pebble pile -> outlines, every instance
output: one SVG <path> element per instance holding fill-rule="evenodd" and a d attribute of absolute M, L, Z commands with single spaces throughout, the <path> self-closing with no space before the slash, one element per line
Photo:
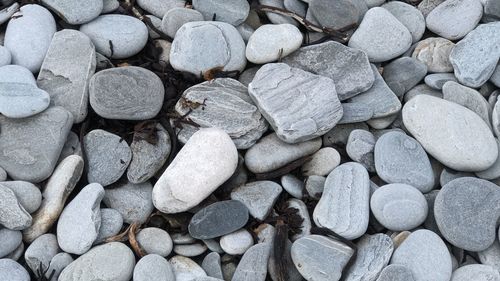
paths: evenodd
<path fill-rule="evenodd" d="M 484 281 L 500 281 L 500 0 L 53 0 L 25 1 L 1 0 L 0 5 L 0 281 Z"/>

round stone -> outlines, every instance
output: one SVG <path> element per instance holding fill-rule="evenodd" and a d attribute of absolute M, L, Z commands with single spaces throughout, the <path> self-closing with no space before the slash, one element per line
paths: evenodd
<path fill-rule="evenodd" d="M 479 264 L 472 264 L 466 265 L 461 267 L 454 271 L 452 276 L 451 281 L 467 281 L 471 280 L 478 281 L 495 281 L 500 280 L 500 274 L 497 269 L 496 269 L 491 266 Z"/>
<path fill-rule="evenodd" d="M 375 280 L 380 281 L 398 281 L 402 280 L 409 281 L 416 281 L 411 271 L 408 267 L 401 265 L 396 264 L 392 264 L 387 266 L 381 271 L 379 277 Z"/>
<path fill-rule="evenodd" d="M 183 0 L 137 0 L 137 4 L 143 9 L 149 13 L 159 18 L 163 18 L 166 13 L 171 9 L 178 7 L 185 7 L 187 1 Z"/>
<path fill-rule="evenodd" d="M 387 10 L 397 18 L 409 31 L 412 36 L 412 42 L 414 43 L 420 40 L 424 33 L 426 26 L 425 19 L 423 15 L 418 9 L 411 5 L 404 2 L 396 1 L 392 1 L 380 6 Z"/>
<path fill-rule="evenodd" d="M 319 150 L 311 156 L 311 160 L 306 162 L 302 167 L 302 174 L 305 176 L 317 175 L 320 176 L 326 176 L 335 168 L 340 164 L 341 160 L 340 155 L 336 149 L 330 147 L 326 147 Z"/>
<path fill-rule="evenodd" d="M 167 35 L 175 39 L 175 36 L 180 27 L 186 23 L 191 22 L 199 21 L 203 21 L 203 15 L 199 11 L 192 9 L 177 7 L 171 9 L 166 13 L 161 22 L 161 30 Z"/>
<path fill-rule="evenodd" d="M 0 225 L 12 230 L 22 230 L 28 228 L 32 222 L 32 218 L 28 212 L 24 209 L 18 200 L 14 192 L 10 189 L 5 186 L 0 185 L 0 202 L 3 202 L 0 206 Z"/>
<path fill-rule="evenodd" d="M 452 81 L 456 82 L 457 80 L 454 74 L 452 73 L 436 73 L 425 76 L 424 83 L 427 85 L 433 89 L 437 90 L 441 90 L 445 83 Z"/>
<path fill-rule="evenodd" d="M 48 269 L 51 261 L 54 256 L 60 251 L 57 240 L 56 235 L 50 233 L 42 235 L 33 241 L 26 250 L 24 254 L 24 258 L 26 263 L 33 272 L 46 272 Z"/>
<path fill-rule="evenodd" d="M 246 58 L 251 62 L 258 64 L 262 64 L 275 61 L 290 54 L 296 50 L 301 46 L 303 40 L 303 36 L 299 29 L 293 25 L 289 24 L 281 24 L 277 25 L 273 24 L 268 24 L 260 26 L 250 37 L 246 49 Z"/>
<path fill-rule="evenodd" d="M 206 252 L 208 248 L 205 243 L 201 242 L 198 242 L 198 243 L 182 245 L 175 245 L 173 249 L 173 250 L 175 254 L 187 257 L 195 257 L 201 255 Z"/>
<path fill-rule="evenodd" d="M 87 0 L 83 1 L 75 0 L 42 0 L 41 2 L 50 9 L 54 11 L 58 15 L 66 22 L 72 25 L 79 25 L 90 21 L 99 16 L 99 15 L 103 9 L 103 0 Z"/>
<path fill-rule="evenodd" d="M 27 281 L 31 280 L 30 276 L 25 268 L 21 265 L 15 261 L 11 259 L 6 258 L 4 259 L 0 259 L 0 280 L 19 281 Z"/>
<path fill-rule="evenodd" d="M 235 26 L 239 25 L 244 22 L 248 16 L 250 9 L 249 1 L 243 0 L 228 1 L 222 0 L 192 0 L 193 8 L 202 13 L 206 21 L 215 20 L 225 22 L 231 24 Z"/>
<path fill-rule="evenodd" d="M 440 36 L 450 40 L 457 40 L 462 38 L 477 26 L 483 14 L 483 8 L 479 0 L 447 0 L 440 4 L 427 15 L 426 20 L 427 28 Z"/>
<path fill-rule="evenodd" d="M 253 237 L 246 229 L 242 229 L 235 232 L 225 235 L 220 238 L 220 245 L 223 250 L 228 254 L 233 255 L 241 255 L 245 253 L 253 244 Z"/>
<path fill-rule="evenodd" d="M 146 182 L 139 184 L 133 184 L 128 182 L 122 183 L 119 182 L 106 189 L 103 201 L 107 207 L 117 210 L 122 216 L 124 222 L 129 224 L 136 223 L 146 223 L 154 208 L 152 201 L 152 192 L 153 188 L 150 182 Z"/>
<path fill-rule="evenodd" d="M 207 276 L 203 269 L 195 262 L 189 258 L 177 255 L 177 256 L 172 257 L 169 261 L 172 267 L 173 271 L 175 275 L 175 281 L 189 281 L 193 280 L 198 277 L 205 277 Z"/>
<path fill-rule="evenodd" d="M 418 60 L 426 65 L 429 72 L 453 72 L 453 67 L 449 59 L 449 56 L 455 44 L 449 40 L 439 37 L 430 37 L 418 42 L 413 52 L 412 57 Z"/>
<path fill-rule="evenodd" d="M 173 245 L 172 239 L 171 239 L 169 234 L 164 230 L 159 228 L 153 227 L 149 227 L 140 230 L 137 234 L 136 239 L 140 246 L 149 254 L 156 254 L 165 257 L 169 255 L 172 251 Z"/>
<path fill-rule="evenodd" d="M 100 242 L 108 238 L 118 234 L 120 232 L 123 225 L 123 219 L 121 214 L 117 210 L 109 208 L 103 208 L 100 210 L 101 216 L 101 224 L 97 238 L 96 237 L 96 242 Z"/>
<path fill-rule="evenodd" d="M 28 213 L 33 213 L 40 207 L 42 199 L 42 195 L 40 189 L 35 185 L 31 183 L 23 181 L 8 181 L 6 182 L 0 182 L 0 184 L 12 190 L 16 196 L 19 202 Z"/>
<path fill-rule="evenodd" d="M 175 276 L 172 268 L 169 262 L 163 257 L 159 255 L 154 254 L 150 254 L 143 257 L 139 260 L 135 266 L 133 274 L 133 281 L 175 281 Z"/>
<path fill-rule="evenodd" d="M 292 174 L 288 174 L 281 177 L 281 185 L 285 191 L 289 193 L 293 197 L 301 199 L 303 196 L 304 186 L 304 182 L 293 175 Z"/>
<path fill-rule="evenodd" d="M 21 245 L 22 241 L 22 235 L 20 231 L 11 230 L 6 228 L 0 228 L 0 241 L 3 241 L 0 245 L 0 258 L 7 256 L 9 254 L 15 250 Z"/>

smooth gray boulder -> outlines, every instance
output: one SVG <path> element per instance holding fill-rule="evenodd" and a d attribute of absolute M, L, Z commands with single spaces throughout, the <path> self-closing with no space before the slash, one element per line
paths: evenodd
<path fill-rule="evenodd" d="M 221 259 L 219 253 L 215 252 L 212 252 L 207 255 L 206 255 L 202 263 L 202 267 L 207 274 L 208 276 L 216 278 L 223 279 L 223 275 L 221 265 Z"/>
<path fill-rule="evenodd" d="M 463 106 L 469 109 L 474 112 L 483 119 L 488 126 L 491 126 L 490 120 L 491 110 L 489 105 L 486 99 L 477 91 L 471 88 L 462 85 L 458 83 L 453 81 L 449 81 L 444 84 L 442 89 L 443 95 L 443 99 L 450 101 Z"/>
<path fill-rule="evenodd" d="M 248 40 L 245 53 L 247 60 L 256 64 L 263 64 L 279 60 L 283 57 L 285 57 L 300 48 L 303 40 L 303 36 L 299 29 L 293 25 L 289 24 L 267 24 L 261 26 L 252 33 Z"/>
<path fill-rule="evenodd" d="M 16 250 L 22 243 L 22 234 L 20 231 L 8 229 L 9 228 L 0 228 L 0 241 L 1 239 L 2 243 L 0 246 L 0 258 L 7 256 L 7 255 Z"/>
<path fill-rule="evenodd" d="M 480 1 L 474 0 L 447 0 L 440 4 L 429 13 L 426 17 L 426 24 L 428 29 L 440 36 L 450 40 L 457 40 L 462 38 L 477 26 L 483 14 L 483 7 Z"/>

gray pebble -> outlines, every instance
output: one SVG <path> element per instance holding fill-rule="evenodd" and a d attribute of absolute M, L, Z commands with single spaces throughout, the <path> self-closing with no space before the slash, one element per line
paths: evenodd
<path fill-rule="evenodd" d="M 249 95 L 245 86 L 236 80 L 229 78 L 219 78 L 196 85 L 189 88 L 183 93 L 181 98 L 177 103 L 175 107 L 176 112 L 182 116 L 189 112 L 189 119 L 201 127 L 217 127 L 226 131 L 233 140 L 238 149 L 248 149 L 257 141 L 268 128 L 267 122 L 253 102 Z M 184 130 L 180 130 L 180 139 L 185 142 L 192 136 L 190 135 L 182 135 Z M 193 109 L 191 104 L 202 104 Z M 193 131 L 198 131 L 195 127 Z"/>
<path fill-rule="evenodd" d="M 270 244 L 266 243 L 259 243 L 249 248 L 245 253 L 240 261 L 232 278 L 231 281 L 263 281 L 266 279 L 267 271 L 267 267 L 268 261 L 270 254 Z"/>
<path fill-rule="evenodd" d="M 282 175 L 280 183 L 284 190 L 294 197 L 300 199 L 303 197 L 304 187 L 304 182 L 298 179 L 298 178 L 291 174 L 287 174 L 283 176 Z"/>
<path fill-rule="evenodd" d="M 363 165 L 367 170 L 371 172 L 375 172 L 374 151 L 376 139 L 372 133 L 366 130 L 360 129 L 354 129 L 350 134 L 346 146 L 346 151 L 349 157 L 353 160 Z"/>
<path fill-rule="evenodd" d="M 434 89 L 425 84 L 419 84 L 408 91 L 404 96 L 404 103 L 408 102 L 410 99 L 418 95 L 430 95 L 439 98 L 443 98 L 443 95 L 441 91 L 437 90 Z"/>
<path fill-rule="evenodd" d="M 454 102 L 467 108 L 471 110 L 481 117 L 485 122 L 486 124 L 490 126 L 490 118 L 489 118 L 491 110 L 487 101 L 479 92 L 471 88 L 462 85 L 458 83 L 453 81 L 449 81 L 444 84 L 442 90 L 444 99 L 449 101 Z"/>
<path fill-rule="evenodd" d="M 5 116 L 11 118 L 26 118 L 37 114 L 45 110 L 49 106 L 50 98 L 49 94 L 45 91 L 38 88 L 30 84 L 20 83 L 0 83 L 0 113 Z"/>
<path fill-rule="evenodd" d="M 175 254 L 187 257 L 195 257 L 201 255 L 206 252 L 208 248 L 207 247 L 203 242 L 201 242 L 197 243 L 184 245 L 176 245 L 173 247 L 173 251 Z"/>
<path fill-rule="evenodd" d="M 70 254 L 63 252 L 57 254 L 50 260 L 50 264 L 48 268 L 45 273 L 45 277 L 49 281 L 57 281 L 60 274 L 64 268 L 74 261 L 74 260 Z M 48 277 L 52 276 L 50 279 Z"/>
<path fill-rule="evenodd" d="M 26 263 L 32 271 L 36 273 L 41 272 L 46 272 L 49 267 L 51 261 L 54 256 L 60 251 L 57 240 L 56 235 L 52 234 L 44 234 L 39 237 L 32 242 L 30 246 L 26 250 L 24 256 Z"/>
<path fill-rule="evenodd" d="M 246 48 L 246 58 L 251 62 L 257 64 L 262 64 L 275 61 L 290 54 L 300 48 L 303 40 L 303 36 L 299 29 L 293 25 L 289 24 L 267 24 L 261 26 L 253 32 L 248 41 Z"/>
<path fill-rule="evenodd" d="M 185 23 L 199 21 L 203 21 L 203 15 L 199 11 L 191 9 L 185 8 L 177 7 L 171 9 L 166 13 L 161 22 L 161 29 L 164 33 L 172 38 L 175 38 L 175 35 L 180 27 Z"/>
<path fill-rule="evenodd" d="M 169 234 L 164 230 L 159 228 L 153 227 L 149 227 L 140 230 L 137 234 L 136 238 L 138 243 L 143 248 L 146 253 L 151 254 L 156 254 L 165 257 L 169 255 L 172 251 L 173 245 L 172 239 L 171 239 Z"/>
<path fill-rule="evenodd" d="M 0 155 L 0 165 L 9 175 L 12 179 L 34 182 L 39 182 L 46 179 L 52 173 L 69 131 L 73 123 L 71 113 L 60 107 L 51 107 L 46 110 L 34 116 L 18 120 L 16 119 L 10 119 L 0 116 L 0 125 L 2 128 L 2 133 L 0 136 L 0 150 L 9 152 Z"/>
<path fill-rule="evenodd" d="M 427 202 L 428 208 L 428 213 L 427 217 L 424 222 L 423 226 L 427 229 L 432 231 L 439 235 L 441 235 L 435 219 L 434 212 L 434 205 L 435 199 L 437 196 L 439 192 L 439 190 L 433 190 L 423 195 L 425 198 Z"/>
<path fill-rule="evenodd" d="M 10 65 L 12 57 L 10 51 L 5 47 L 4 46 L 0 46 L 0 66 Z"/>
<path fill-rule="evenodd" d="M 453 67 L 449 59 L 449 55 L 455 44 L 449 40 L 439 37 L 430 37 L 418 42 L 413 52 L 412 57 L 418 60 L 426 65 L 429 72 L 453 72 Z"/>
<path fill-rule="evenodd" d="M 22 7 L 13 15 L 8 23 L 5 37 L 4 46 L 11 52 L 12 58 L 12 63 L 17 65 L 24 66 L 34 73 L 38 72 L 49 47 L 52 37 L 56 31 L 56 26 L 55 21 L 51 13 L 43 7 L 35 4 L 29 4 Z"/>
<path fill-rule="evenodd" d="M 159 255 L 154 254 L 150 254 L 143 257 L 139 260 L 135 266 L 133 274 L 133 281 L 175 281 L 175 276 L 172 268 L 169 262 L 163 257 Z"/>
<path fill-rule="evenodd" d="M 11 19 L 12 15 L 18 11 L 20 6 L 19 3 L 15 2 L 10 5 L 11 6 L 6 7 L 6 5 L 3 5 L 4 8 L 0 11 L 0 24 L 2 24 L 6 22 Z M 5 1 L 7 2 L 2 2 L 3 4 L 11 1 Z M 3 41 L 2 44 L 3 46 Z"/>
<path fill-rule="evenodd" d="M 277 200 L 283 189 L 279 184 L 271 181 L 255 181 L 238 187 L 231 192 L 231 199 L 240 201 L 247 207 L 250 214 L 255 218 L 260 221 L 264 220 L 269 214 L 272 208 Z"/>
<path fill-rule="evenodd" d="M 0 202 L 3 202 L 0 206 L 0 224 L 9 229 L 14 230 L 22 230 L 28 228 L 32 222 L 32 218 L 28 212 L 24 209 L 16 197 L 15 193 L 10 189 L 0 184 Z"/>
<path fill-rule="evenodd" d="M 83 154 L 82 149 L 80 142 L 79 137 L 75 132 L 71 131 L 70 131 L 66 139 L 66 141 L 59 156 L 58 163 L 58 164 L 62 162 L 67 157 L 72 155 L 76 155 L 82 157 Z"/>
<path fill-rule="evenodd" d="M 500 62 L 496 67 L 494 72 L 493 73 L 490 78 L 490 82 L 494 84 L 494 86 L 499 87 L 500 87 Z"/>
<path fill-rule="evenodd" d="M 118 183 L 105 190 L 103 201 L 105 205 L 118 211 L 122 216 L 124 222 L 129 224 L 136 223 L 144 223 L 153 211 L 152 196 L 151 194 L 152 190 L 152 186 L 150 182 L 138 184 L 127 183 Z"/>
<path fill-rule="evenodd" d="M 0 258 L 4 257 L 8 255 L 12 252 L 16 250 L 22 243 L 22 235 L 20 231 L 7 229 L 8 228 L 0 228 L 0 241 L 3 241 L 0 245 Z"/>
<path fill-rule="evenodd" d="M 445 167 L 441 172 L 439 180 L 440 180 L 440 183 L 441 187 L 445 186 L 446 184 L 455 179 L 465 177 L 474 177 L 474 173 L 468 172 L 466 172 L 456 171 L 449 168 Z"/>
<path fill-rule="evenodd" d="M 5 258 L 10 259 L 17 261 L 23 256 L 25 248 L 24 245 L 24 243 L 21 243 L 17 248 L 6 256 L 5 257 Z"/>
<path fill-rule="evenodd" d="M 295 13 L 303 17 L 305 17 L 308 6 L 306 5 L 306 1 L 296 0 L 284 0 L 283 4 L 286 9 Z"/>
<path fill-rule="evenodd" d="M 321 197 L 324 190 L 325 180 L 326 182 L 326 177 L 318 176 L 312 175 L 314 176 L 309 176 L 305 181 L 305 188 L 307 192 L 308 195 L 313 198 L 319 200 Z"/>
<path fill-rule="evenodd" d="M 295 208 L 297 211 L 297 215 L 301 217 L 302 221 L 300 225 L 300 233 L 297 233 L 290 237 L 290 241 L 294 241 L 303 237 L 311 234 L 311 231 L 312 225 L 308 209 L 305 203 L 298 199 L 292 198 L 287 200 L 287 206 L 290 208 Z"/>
<path fill-rule="evenodd" d="M 253 66 L 255 67 L 248 68 L 241 73 L 238 79 L 238 81 L 244 85 L 244 86 L 248 87 L 249 84 L 253 79 L 256 73 L 260 68 L 262 66 Z M 1 71 L 1 67 L 0 69 Z"/>
<path fill-rule="evenodd" d="M 391 264 L 403 265 L 407 267 L 411 270 L 413 276 L 416 281 L 422 280 L 449 281 L 452 273 L 452 266 L 451 257 L 446 245 L 437 234 L 431 231 L 422 229 L 424 230 L 418 230 L 409 235 L 399 247 L 395 250 L 391 259 Z"/>
<path fill-rule="evenodd" d="M 220 239 L 220 245 L 224 252 L 230 255 L 242 255 L 254 244 L 253 237 L 246 229 L 241 229 L 232 233 L 224 235 Z"/>
<path fill-rule="evenodd" d="M 6 171 L 2 168 L 0 166 L 0 182 L 2 181 L 6 181 L 8 176 Z"/>
<path fill-rule="evenodd" d="M 173 42 L 170 54 L 170 63 L 174 69 L 191 73 L 197 76 L 201 75 L 207 71 L 216 67 L 222 67 L 224 71 L 242 71 L 245 67 L 246 63 L 245 52 L 245 44 L 241 36 L 234 26 L 223 22 L 208 22 L 201 21 L 197 22 L 190 22 L 183 25 L 177 32 Z"/>
<path fill-rule="evenodd" d="M 450 61 L 454 68 L 455 74 L 460 83 L 466 86 L 473 87 L 478 87 L 485 83 L 491 76 L 494 71 L 500 56 L 500 50 L 497 48 L 500 43 L 500 22 L 492 22 L 494 23 L 482 24 L 469 33 L 466 37 L 457 43 L 450 54 Z"/>
<path fill-rule="evenodd" d="M 78 194 L 64 209 L 59 218 L 57 226 L 57 239 L 60 247 L 66 252 L 79 255 L 86 253 L 92 246 L 98 235 L 101 224 L 101 217 L 99 205 L 104 195 L 104 189 L 99 183 L 93 183 L 84 187 Z"/>
<path fill-rule="evenodd" d="M 433 89 L 437 90 L 441 90 L 445 83 L 449 82 L 450 81 L 456 82 L 457 80 L 454 74 L 450 73 L 437 73 L 433 74 L 426 75 L 424 80 L 426 85 L 427 85 Z"/>
<path fill-rule="evenodd" d="M 184 7 L 186 3 L 186 1 L 182 0 L 138 0 L 137 3 L 140 7 L 150 13 L 159 18 L 163 18 L 166 13 L 171 9 L 178 7 Z"/>
<path fill-rule="evenodd" d="M 482 264 L 489 265 L 493 267 L 498 270 L 499 268 L 500 270 L 500 244 L 498 240 L 495 240 L 493 244 L 485 250 L 478 253 L 479 260 Z"/>
<path fill-rule="evenodd" d="M 157 30 L 162 31 L 162 19 L 152 15 L 145 15 L 151 22 L 151 23 Z M 149 36 L 153 39 L 157 39 L 161 37 L 157 32 L 150 27 L 148 25 L 148 32 Z M 170 52 L 171 51 L 167 52 L 170 53 Z"/>
<path fill-rule="evenodd" d="M 487 265 L 476 264 L 469 265 L 463 266 L 454 271 L 452 276 L 451 281 L 466 281 L 470 280 L 479 281 L 496 281 L 500 280 L 500 274 L 497 269 Z"/>
<path fill-rule="evenodd" d="M 28 69 L 22 66 L 18 65 L 7 65 L 0 67 L 0 83 L 17 83 L 30 84 L 34 86 L 37 86 L 36 80 L 32 72 Z"/>
<path fill-rule="evenodd" d="M 255 31 L 251 26 L 245 23 L 244 23 L 237 26 L 236 27 L 236 28 L 242 37 L 245 43 L 249 43 L 248 42 L 251 36 Z M 298 1 L 300 0 L 296 0 Z"/>
<path fill-rule="evenodd" d="M 250 5 L 246 0 L 242 0 L 232 1 L 228 2 L 223 0 L 195 0 L 192 2 L 194 9 L 195 9 L 202 13 L 206 21 L 212 20 L 215 16 L 215 20 L 225 22 L 236 26 L 244 22 L 248 16 L 250 9 Z"/>
<path fill-rule="evenodd" d="M 491 246 L 496 237 L 496 222 L 500 216 L 500 207 L 497 203 L 499 199 L 500 195 L 497 185 L 485 180 L 469 177 L 464 177 L 452 181 L 443 186 L 435 201 L 434 212 L 435 218 L 441 232 L 448 242 L 460 248 L 470 251 L 481 251 Z"/>
<path fill-rule="evenodd" d="M 370 186 L 368 172 L 361 164 L 353 162 L 349 162 L 341 165 L 333 170 L 328 176 L 325 183 L 323 193 L 319 201 L 314 210 L 313 217 L 315 224 L 320 227 L 324 227 L 331 230 L 345 238 L 350 240 L 358 238 L 364 234 L 368 226 L 369 214 Z"/>
<path fill-rule="evenodd" d="M 10 259 L 0 259 L 0 279 L 2 280 L 17 281 L 27 281 L 31 280 L 30 276 L 28 273 L 25 268 L 15 261 Z"/>
<path fill-rule="evenodd" d="M 91 281 L 95 280 L 98 275 L 101 281 L 129 281 L 132 277 L 135 261 L 134 253 L 124 244 L 117 242 L 112 242 L 100 246 L 96 246 L 67 266 L 60 274 L 58 281 L 70 281 L 74 280 L 87 281 Z"/>
<path fill-rule="evenodd" d="M 245 153 L 245 164 L 250 171 L 254 173 L 263 173 L 272 171 L 282 167 L 296 160 L 314 153 L 321 148 L 321 139 L 318 138 L 303 142 L 294 144 L 286 143 L 277 137 L 276 133 L 272 133 L 262 138 Z"/>
<path fill-rule="evenodd" d="M 350 39 L 348 45 L 349 46 L 366 52 L 371 62 L 381 62 L 390 60 L 404 53 L 410 48 L 412 41 L 412 36 L 408 29 L 395 17 L 388 10 L 378 7 L 370 9 L 365 15 L 361 23 Z"/>
<path fill-rule="evenodd" d="M 386 83 L 374 65 L 372 65 L 372 72 L 375 78 L 375 81 L 370 89 L 362 93 L 351 98 L 348 102 L 351 102 L 363 104 L 373 109 L 373 118 L 379 118 L 388 116 L 397 113 L 401 108 L 401 103 L 396 95 Z"/>
<path fill-rule="evenodd" d="M 101 218 L 101 225 L 95 242 L 100 242 L 119 233 L 123 225 L 123 219 L 121 214 L 117 210 L 110 208 L 101 208 L 100 212 Z"/>
<path fill-rule="evenodd" d="M 426 22 L 423 15 L 418 9 L 411 5 L 404 2 L 392 1 L 380 6 L 387 10 L 401 22 L 409 31 L 412 37 L 412 42 L 415 43 L 421 39 L 424 33 L 426 26 Z"/>
<path fill-rule="evenodd" d="M 404 280 L 405 281 L 416 281 L 411 271 L 408 267 L 402 265 L 396 264 L 391 264 L 384 268 L 381 272 L 379 276 L 376 280 L 377 281 L 400 281 Z"/>
<path fill-rule="evenodd" d="M 83 140 L 83 144 L 88 162 L 88 171 L 87 176 L 88 182 L 95 183 L 99 183 L 104 186 L 110 185 L 118 180 L 122 176 L 130 162 L 132 157 L 130 148 L 126 142 L 117 135 L 108 132 L 100 129 L 96 129 L 86 134 Z"/>
<path fill-rule="evenodd" d="M 380 273 L 389 262 L 394 248 L 391 238 L 385 234 L 379 233 L 380 234 L 368 235 L 363 236 L 357 244 L 358 248 L 357 256 L 355 261 L 346 273 L 345 281 L 350 281 L 375 280 Z"/>
<path fill-rule="evenodd" d="M 427 66 L 423 63 L 413 58 L 407 57 L 403 57 L 393 61 L 384 67 L 383 76 L 384 80 L 394 93 L 400 98 L 405 93 L 415 86 L 426 76 L 427 72 Z M 403 3 L 401 2 L 390 2 L 393 3 Z"/>
<path fill-rule="evenodd" d="M 500 178 L 500 158 L 497 158 L 497 159 L 493 165 L 489 168 L 483 171 L 477 172 L 475 173 L 477 177 L 484 179 L 490 180 L 494 180 L 495 179 Z M 497 137 L 496 141 L 500 152 L 500 140 Z"/>
<path fill-rule="evenodd" d="M 374 77 L 366 54 L 362 51 L 345 46 L 337 42 L 330 41 L 323 43 L 301 48 L 283 59 L 283 62 L 293 67 L 302 69 L 332 79 L 335 83 L 335 88 L 340 100 L 344 100 L 363 92 L 371 88 L 374 82 Z"/>
<path fill-rule="evenodd" d="M 426 17 L 427 28 L 440 36 L 450 40 L 457 40 L 462 38 L 477 26 L 483 14 L 483 8 L 479 0 L 447 0 L 442 3 L 432 10 Z"/>
<path fill-rule="evenodd" d="M 342 118 L 342 108 L 338 99 L 333 80 L 295 68 L 282 63 L 267 64 L 259 69 L 253 80 L 249 85 L 249 93 L 261 112 L 277 133 L 278 137 L 288 143 L 295 143 L 310 140 L 327 132 Z M 289 95 L 291 89 L 297 93 L 292 96 Z M 304 120 L 304 116 L 310 117 Z"/>
<path fill-rule="evenodd" d="M 175 245 L 180 244 L 180 245 L 189 244 L 195 243 L 197 240 L 192 237 L 189 233 L 173 233 L 171 236 L 171 240 L 172 238 L 173 242 Z"/>
<path fill-rule="evenodd" d="M 423 0 L 423 1 L 419 3 L 418 8 L 422 13 L 425 16 L 423 17 L 427 17 L 428 14 L 439 5 L 445 1 L 447 0 Z"/>
<path fill-rule="evenodd" d="M 72 25 L 79 25 L 90 21 L 98 17 L 103 9 L 103 0 L 88 0 L 84 1 L 72 0 L 43 0 L 40 2 L 52 10 L 66 22 Z"/>
<path fill-rule="evenodd" d="M 120 7 L 120 2 L 119 4 L 118 0 L 103 0 L 103 7 L 101 13 L 101 14 L 105 14 L 114 12 L 115 11 Z"/>
<path fill-rule="evenodd" d="M 204 277 L 207 275 L 200 266 L 190 258 L 185 257 L 177 255 L 177 256 L 172 257 L 169 261 L 171 265 L 174 272 L 176 281 L 191 281 L 198 277 Z"/>
<path fill-rule="evenodd" d="M 369 129 L 368 125 L 363 122 L 358 123 L 346 124 L 340 124 L 336 125 L 333 129 L 326 133 L 322 138 L 324 146 L 332 146 L 337 147 L 335 146 L 341 145 L 345 146 L 348 142 L 349 135 L 352 131 L 357 129 L 364 130 L 368 131 Z"/>
<path fill-rule="evenodd" d="M 127 58 L 136 54 L 143 49 L 147 42 L 148 34 L 148 30 L 145 24 L 136 18 L 131 16 L 123 15 L 114 14 L 110 15 L 102 15 L 88 23 L 81 25 L 79 30 L 87 35 L 95 45 L 96 51 L 110 58 L 120 59 Z M 130 36 L 130 34 L 134 34 L 134 36 Z"/>
<path fill-rule="evenodd" d="M 16 196 L 19 202 L 28 213 L 34 213 L 40 207 L 42 200 L 42 195 L 40 189 L 35 185 L 31 183 L 22 181 L 9 181 L 5 182 L 0 182 L 0 185 L 4 186 L 12 190 Z"/>
<path fill-rule="evenodd" d="M 318 0 L 311 0 L 309 4 L 309 9 L 311 14 L 318 22 L 320 26 L 326 27 L 334 29 L 340 29 L 350 25 L 358 23 L 358 21 L 361 17 L 361 11 L 353 1 L 343 0 L 338 1 Z M 364 3 L 366 8 L 366 4 Z"/>
<path fill-rule="evenodd" d="M 284 251 L 281 257 L 284 261 L 284 269 L 283 269 L 286 273 L 286 281 L 302 281 L 304 280 L 302 276 L 294 264 L 291 258 L 291 248 L 293 244 L 289 239 L 285 240 Z M 270 254 L 268 262 L 268 274 L 273 281 L 279 281 L 282 275 L 279 268 L 278 268 L 276 259 L 274 254 Z M 271 247 L 271 253 L 275 252 L 274 251 L 274 245 L 270 245 Z"/>
<path fill-rule="evenodd" d="M 207 274 L 208 276 L 216 278 L 223 279 L 223 275 L 221 267 L 221 259 L 219 254 L 215 252 L 212 252 L 205 256 L 202 263 L 202 267 Z"/>
<path fill-rule="evenodd" d="M 37 80 L 38 86 L 49 93 L 51 100 L 51 104 L 61 106 L 73 114 L 74 122 L 78 123 L 83 121 L 87 115 L 88 99 L 88 83 L 95 71 L 96 65 L 94 45 L 86 35 L 78 31 L 66 29 L 55 33 L 40 70 Z"/>
<path fill-rule="evenodd" d="M 271 23 L 276 24 L 292 24 L 297 26 L 298 25 L 296 21 L 291 18 L 290 17 L 271 12 L 266 12 L 265 14 Z M 286 9 L 284 5 L 284 1 L 280 0 L 260 0 L 257 2 L 261 5 L 264 5 L 274 7 L 281 9 Z"/>
<path fill-rule="evenodd" d="M 319 150 L 312 155 L 310 160 L 305 162 L 302 167 L 302 174 L 305 176 L 317 175 L 322 176 L 326 176 L 335 168 L 340 164 L 341 160 L 340 154 L 334 148 L 326 147 Z"/>
<path fill-rule="evenodd" d="M 425 151 L 420 144 L 414 139 L 401 132 L 389 132 L 380 137 L 377 141 L 375 146 L 374 153 L 375 165 L 378 176 L 388 183 L 404 183 L 413 186 L 423 193 L 430 191 L 434 186 L 434 176 L 430 161 Z"/>

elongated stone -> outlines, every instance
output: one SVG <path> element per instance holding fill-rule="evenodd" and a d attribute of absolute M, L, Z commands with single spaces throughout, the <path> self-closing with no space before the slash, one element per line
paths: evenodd
<path fill-rule="evenodd" d="M 268 261 L 270 254 L 270 244 L 266 243 L 259 243 L 249 248 L 245 253 L 240 261 L 232 278 L 231 281 L 263 281 L 266 279 L 267 271 L 267 267 Z"/>
<path fill-rule="evenodd" d="M 368 226 L 369 214 L 369 207 L 370 187 L 368 173 L 366 169 L 360 164 L 352 162 L 348 162 L 334 169 L 327 177 L 324 190 L 320 200 L 316 206 L 313 213 L 313 219 L 318 226 L 327 228 L 349 240 L 356 239 L 365 233 Z"/>
<path fill-rule="evenodd" d="M 248 2 L 244 0 L 242 0 L 227 2 L 223 0 L 193 0 L 193 8 L 201 12 L 206 20 L 212 20 L 215 15 L 216 20 L 229 23 L 236 26 L 244 22 L 247 17 L 250 10 L 250 6 Z"/>
<path fill-rule="evenodd" d="M 21 205 L 30 214 L 35 212 L 41 205 L 42 195 L 39 188 L 35 185 L 31 183 L 23 181 L 8 181 L 4 182 L 0 182 L 0 184 L 12 190 L 16 196 Z"/>
<path fill-rule="evenodd" d="M 402 265 L 396 264 L 391 264 L 384 268 L 381 272 L 379 276 L 376 280 L 379 281 L 397 281 L 401 280 L 410 281 L 416 281 L 411 271 L 408 267 Z"/>
<path fill-rule="evenodd" d="M 206 274 L 200 266 L 190 258 L 178 255 L 173 257 L 169 260 L 175 275 L 175 281 L 188 281 L 193 280 L 198 277 L 206 277 Z"/>
<path fill-rule="evenodd" d="M 43 90 L 39 89 L 35 86 L 25 83 L 0 83 L 0 113 L 5 116 L 11 118 L 23 118 L 35 115 L 43 111 L 49 106 L 50 98 L 49 94 Z"/>
<path fill-rule="evenodd" d="M 83 1 L 73 0 L 43 0 L 42 3 L 47 6 L 62 18 L 66 22 L 73 25 L 79 25 L 90 21 L 99 16 L 99 15 L 103 9 L 103 0 L 87 0 Z"/>
<path fill-rule="evenodd" d="M 73 115 L 75 124 L 81 122 L 87 117 L 89 81 L 96 69 L 95 48 L 89 37 L 76 30 L 65 29 L 55 33 L 44 60 L 37 78 L 37 82 L 38 86 L 49 94 L 51 99 L 51 104 L 61 106 L 68 110 Z"/>

